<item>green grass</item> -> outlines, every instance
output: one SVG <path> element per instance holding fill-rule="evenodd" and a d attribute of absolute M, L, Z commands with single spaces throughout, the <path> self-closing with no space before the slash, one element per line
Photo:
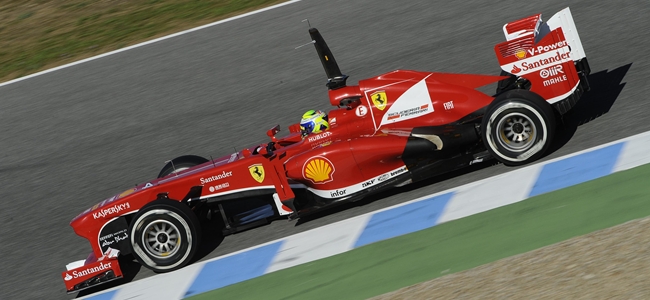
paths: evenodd
<path fill-rule="evenodd" d="M 458 272 L 575 237 L 650 215 L 650 185 L 646 184 L 650 176 L 650 164 L 561 190 L 534 197 L 525 201 L 440 225 L 414 233 L 362 247 L 346 253 L 276 272 L 189 298 L 193 300 L 206 299 L 364 299 L 448 274 Z"/>
<path fill-rule="evenodd" d="M 0 33 L 4 35 L 0 42 L 0 81 L 4 81 L 77 60 L 110 51 L 158 37 L 216 21 L 228 17 L 285 1 L 279 0 L 162 0 L 136 1 L 119 0 L 107 1 L 85 1 L 47 0 L 29 1 L 0 3 Z"/>

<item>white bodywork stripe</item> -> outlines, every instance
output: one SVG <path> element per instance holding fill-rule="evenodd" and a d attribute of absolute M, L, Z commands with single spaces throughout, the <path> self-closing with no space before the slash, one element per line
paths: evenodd
<path fill-rule="evenodd" d="M 397 176 L 403 174 L 409 170 L 405 167 L 407 166 L 403 166 L 385 173 L 368 180 L 363 181 L 349 186 L 331 190 L 323 190 L 312 188 L 307 188 L 308 190 L 317 195 L 324 198 L 340 198 L 344 196 L 347 197 L 355 193 L 373 186 Z"/>

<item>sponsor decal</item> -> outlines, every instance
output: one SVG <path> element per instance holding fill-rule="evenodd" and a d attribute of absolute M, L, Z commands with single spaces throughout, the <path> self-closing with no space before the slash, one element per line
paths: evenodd
<path fill-rule="evenodd" d="M 258 183 L 262 183 L 264 181 L 265 177 L 265 172 L 264 167 L 260 164 L 255 164 L 248 167 L 249 171 L 253 179 L 257 181 Z"/>
<path fill-rule="evenodd" d="M 135 192 L 136 190 L 136 188 L 132 188 L 130 189 L 129 189 L 125 191 L 120 194 L 119 194 L 117 198 L 121 198 L 129 195 Z"/>
<path fill-rule="evenodd" d="M 115 243 L 119 243 L 120 241 L 127 240 L 128 236 L 128 234 L 127 229 L 122 229 L 122 230 L 102 236 L 99 239 L 102 248 L 108 246 L 109 246 Z"/>
<path fill-rule="evenodd" d="M 454 108 L 453 101 L 449 101 L 444 103 L 443 104 L 445 110 L 449 110 Z"/>
<path fill-rule="evenodd" d="M 207 183 L 223 179 L 232 176 L 232 171 L 227 171 L 229 172 L 223 171 L 221 174 L 215 175 L 205 178 L 200 178 L 200 181 L 202 185 L 206 184 Z"/>
<path fill-rule="evenodd" d="M 404 167 L 401 168 L 397 170 L 390 172 L 390 177 L 395 177 L 393 176 L 399 175 L 407 171 L 408 170 L 405 165 Z"/>
<path fill-rule="evenodd" d="M 149 182 L 147 182 L 143 188 L 144 189 L 146 189 L 153 186 L 153 184 Z"/>
<path fill-rule="evenodd" d="M 99 261 L 101 261 L 106 258 L 117 258 L 119 255 L 119 250 L 110 247 L 103 253 L 105 254 L 101 256 L 103 257 L 98 258 Z"/>
<path fill-rule="evenodd" d="M 390 178 L 390 174 L 384 174 L 380 176 L 377 179 L 378 182 L 381 182 L 386 180 Z"/>
<path fill-rule="evenodd" d="M 556 51 L 554 54 L 550 52 L 550 55 L 544 55 L 538 58 L 530 58 L 525 61 L 522 61 L 520 65 L 514 64 L 510 73 L 515 74 L 524 71 L 524 72 L 529 71 L 533 72 L 541 69 L 547 66 L 564 62 L 571 60 L 571 53 L 566 48 L 566 52 Z"/>
<path fill-rule="evenodd" d="M 369 186 L 373 184 L 374 184 L 375 180 L 376 179 L 372 179 L 366 182 L 362 183 L 362 188 L 368 187 Z"/>
<path fill-rule="evenodd" d="M 227 182 L 225 183 L 213 186 L 210 186 L 209 189 L 210 192 L 214 192 L 221 189 L 227 188 L 229 187 L 229 183 Z"/>
<path fill-rule="evenodd" d="M 526 51 L 524 49 L 520 49 L 515 52 L 515 55 L 517 59 L 522 59 L 526 58 Z"/>
<path fill-rule="evenodd" d="M 434 108 L 432 105 L 432 100 L 427 85 L 427 76 L 410 87 L 394 101 L 383 115 L 380 122 L 379 127 L 387 124 L 404 121 L 410 119 L 419 117 L 434 112 Z"/>
<path fill-rule="evenodd" d="M 562 82 L 567 81 L 567 79 L 566 75 L 562 75 L 560 76 L 546 80 L 543 81 L 543 86 L 547 86 Z"/>
<path fill-rule="evenodd" d="M 378 91 L 371 94 L 370 98 L 373 104 L 376 108 L 380 110 L 384 110 L 388 101 L 385 91 Z"/>
<path fill-rule="evenodd" d="M 325 198 L 330 198 L 347 197 L 352 195 L 363 190 L 379 184 L 399 175 L 404 175 L 408 170 L 406 166 L 401 167 L 393 170 L 380 175 L 371 179 L 356 183 L 352 185 L 330 190 L 321 190 L 316 188 L 308 187 L 307 189 L 319 196 Z"/>
<path fill-rule="evenodd" d="M 331 124 L 329 125 L 335 125 L 337 122 L 337 118 L 335 117 L 333 118 L 331 118 L 329 123 Z"/>
<path fill-rule="evenodd" d="M 316 184 L 321 184 L 329 182 L 333 180 L 333 174 L 335 171 L 333 164 L 327 158 L 321 157 L 313 157 L 306 161 L 303 167 L 303 177 L 311 181 Z"/>
<path fill-rule="evenodd" d="M 560 74 L 564 74 L 562 65 L 558 65 L 546 69 L 542 69 L 539 73 L 540 77 L 543 78 L 547 78 L 553 76 L 559 75 Z"/>
<path fill-rule="evenodd" d="M 233 153 L 232 155 L 231 153 L 230 159 L 229 157 L 228 163 L 232 162 L 236 160 L 238 156 L 238 153 Z"/>
<path fill-rule="evenodd" d="M 94 219 L 103 218 L 110 215 L 116 214 L 124 210 L 126 210 L 130 208 L 130 204 L 128 202 L 121 204 L 117 204 L 107 208 L 105 208 L 93 213 L 93 215 Z"/>
<path fill-rule="evenodd" d="M 100 273 L 101 271 L 108 270 L 112 268 L 111 266 L 112 262 L 101 262 L 99 266 L 84 269 L 79 271 L 75 270 L 66 274 L 64 277 L 65 282 L 75 278 L 83 277 L 97 273 Z"/>
<path fill-rule="evenodd" d="M 550 45 L 548 45 L 542 46 L 542 45 L 532 48 L 527 51 L 531 56 L 533 56 L 541 54 L 561 48 L 569 45 L 568 44 L 565 39 L 563 40 Z"/>
<path fill-rule="evenodd" d="M 563 66 L 561 65 L 557 65 L 546 69 L 542 69 L 539 73 L 540 77 L 543 78 L 554 77 L 549 79 L 543 81 L 543 86 L 548 86 L 561 82 L 567 81 L 567 78 L 563 71 Z"/>
<path fill-rule="evenodd" d="M 388 120 L 392 120 L 410 117 L 414 116 L 428 112 L 429 108 L 429 105 L 425 104 L 418 107 L 416 107 L 388 114 Z"/>
<path fill-rule="evenodd" d="M 338 190 L 338 189 L 330 193 L 330 195 L 332 198 L 341 197 L 345 195 L 346 195 L 347 190 L 346 189 Z"/>
<path fill-rule="evenodd" d="M 355 112 L 358 117 L 362 117 L 366 115 L 368 111 L 368 109 L 367 107 L 363 105 L 359 105 L 356 109 Z"/>
<path fill-rule="evenodd" d="M 313 142 L 329 137 L 333 135 L 333 133 L 328 131 L 317 135 L 311 136 L 308 138 L 308 142 Z"/>

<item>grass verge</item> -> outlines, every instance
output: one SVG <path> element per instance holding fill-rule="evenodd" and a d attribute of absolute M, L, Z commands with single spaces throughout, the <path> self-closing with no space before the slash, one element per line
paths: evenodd
<path fill-rule="evenodd" d="M 155 38 L 282 2 L 285 0 L 142 0 L 138 1 L 120 0 L 29 0 L 25 1 L 0 1 L 0 82 L 6 81 L 53 67 L 121 48 Z"/>

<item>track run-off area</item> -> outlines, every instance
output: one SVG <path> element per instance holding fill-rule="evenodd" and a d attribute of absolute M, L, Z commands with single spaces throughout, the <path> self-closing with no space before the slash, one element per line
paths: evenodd
<path fill-rule="evenodd" d="M 66 295 L 60 275 L 68 262 L 85 258 L 90 251 L 87 241 L 75 235 L 68 223 L 78 213 L 109 196 L 154 177 L 167 159 L 186 154 L 218 157 L 243 147 L 267 141 L 266 130 L 278 123 L 285 127 L 296 122 L 307 109 L 328 109 L 324 72 L 312 47 L 293 48 L 308 42 L 307 25 L 301 22 L 305 18 L 324 35 L 344 73 L 350 75 L 350 83 L 398 68 L 461 73 L 498 74 L 499 69 L 492 47 L 503 40 L 503 23 L 541 12 L 546 18 L 568 5 L 571 9 L 592 69 L 591 90 L 566 117 L 551 152 L 540 163 L 650 130 L 647 120 L 650 66 L 646 53 L 650 43 L 641 32 L 650 25 L 647 18 L 650 8 L 643 0 L 621 3 L 595 3 L 591 1 L 552 1 L 525 3 L 519 1 L 479 2 L 411 1 L 404 3 L 365 1 L 298 1 L 286 5 L 60 69 L 0 86 L 0 175 L 2 203 L 0 219 L 5 220 L 1 230 L 2 275 L 0 297 L 10 299 L 66 299 L 74 296 Z M 348 205 L 309 220 L 296 222 L 276 221 L 272 224 L 215 241 L 200 260 L 207 260 L 410 201 L 515 170 L 503 165 L 488 165 L 408 187 L 352 205 Z M 128 280 L 138 280 L 155 275 L 142 267 Z M 516 180 L 508 188 L 518 190 Z"/>

